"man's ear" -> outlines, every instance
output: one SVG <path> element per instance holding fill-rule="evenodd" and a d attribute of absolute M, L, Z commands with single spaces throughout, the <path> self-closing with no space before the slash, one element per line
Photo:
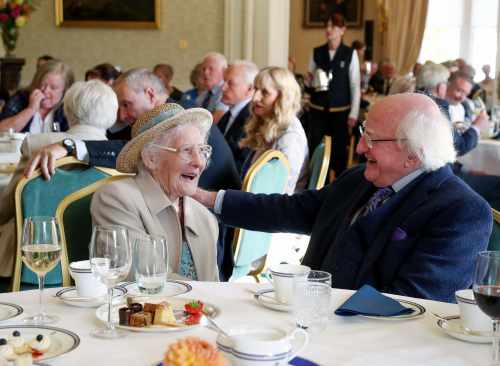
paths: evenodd
<path fill-rule="evenodd" d="M 412 153 L 409 153 L 405 162 L 405 167 L 408 168 L 417 168 L 420 166 L 421 162 L 417 155 Z"/>
<path fill-rule="evenodd" d="M 144 90 L 144 92 L 145 94 L 148 99 L 149 102 L 154 105 L 156 101 L 156 94 L 153 88 L 149 87 Z"/>

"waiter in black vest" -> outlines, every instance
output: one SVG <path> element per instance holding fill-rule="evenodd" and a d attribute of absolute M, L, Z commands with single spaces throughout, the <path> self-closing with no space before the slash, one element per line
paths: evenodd
<path fill-rule="evenodd" d="M 310 128 L 310 152 L 321 142 L 324 135 L 330 135 L 333 139 L 333 147 L 330 162 L 330 180 L 339 175 L 347 168 L 347 148 L 350 130 L 357 124 L 360 99 L 360 74 L 359 61 L 356 52 L 341 41 L 346 28 L 344 18 L 341 14 L 335 13 L 330 16 L 326 23 L 326 32 L 327 44 L 314 48 L 313 53 L 309 66 L 311 85 L 310 91 L 311 95 L 310 106 L 311 117 Z"/>

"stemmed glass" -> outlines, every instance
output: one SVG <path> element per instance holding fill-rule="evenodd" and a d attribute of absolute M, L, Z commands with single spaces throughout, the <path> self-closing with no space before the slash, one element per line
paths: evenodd
<path fill-rule="evenodd" d="M 90 263 L 92 271 L 107 288 L 108 310 L 107 324 L 106 328 L 99 328 L 92 331 L 92 335 L 99 338 L 116 338 L 123 337 L 126 333 L 116 329 L 111 320 L 112 312 L 112 290 L 115 285 L 126 278 L 129 272 L 132 261 L 131 248 L 126 229 L 119 226 L 94 226 L 90 244 Z"/>
<path fill-rule="evenodd" d="M 500 251 L 485 251 L 479 253 L 476 262 L 476 266 L 474 278 L 473 290 L 477 305 L 484 313 L 492 319 L 493 331 L 493 355 L 491 365 L 499 366 L 500 364 L 500 301 Z"/>
<path fill-rule="evenodd" d="M 27 267 L 37 274 L 39 285 L 39 308 L 38 313 L 25 319 L 26 322 L 37 324 L 49 324 L 57 321 L 58 317 L 54 315 L 48 315 L 43 310 L 43 294 L 45 275 L 55 267 L 60 260 L 61 251 L 59 225 L 54 217 L 38 216 L 27 217 L 24 222 L 21 250 L 22 254 L 22 260 Z"/>

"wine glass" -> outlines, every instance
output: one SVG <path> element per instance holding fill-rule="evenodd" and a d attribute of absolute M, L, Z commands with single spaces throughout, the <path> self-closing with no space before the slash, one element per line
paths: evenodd
<path fill-rule="evenodd" d="M 55 267 L 60 260 L 61 251 L 59 225 L 54 217 L 38 216 L 34 216 L 25 218 L 24 224 L 21 248 L 22 256 L 22 260 L 27 267 L 37 274 L 39 285 L 39 308 L 38 313 L 25 319 L 26 322 L 37 324 L 49 324 L 57 321 L 58 317 L 54 315 L 48 315 L 43 310 L 43 294 L 45 275 Z"/>
<path fill-rule="evenodd" d="M 90 263 L 92 271 L 107 288 L 108 314 L 106 328 L 99 328 L 92 331 L 92 335 L 99 338 L 116 338 L 123 337 L 126 333 L 116 329 L 111 320 L 112 310 L 112 290 L 115 285 L 126 278 L 129 272 L 132 261 L 131 248 L 128 239 L 128 235 L 125 228 L 118 226 L 94 226 L 90 244 Z"/>
<path fill-rule="evenodd" d="M 500 251 L 484 251 L 479 253 L 476 262 L 476 266 L 474 278 L 473 290 L 477 305 L 484 313 L 492 319 L 493 331 L 493 355 L 491 365 L 499 366 L 500 364 L 500 301 Z"/>

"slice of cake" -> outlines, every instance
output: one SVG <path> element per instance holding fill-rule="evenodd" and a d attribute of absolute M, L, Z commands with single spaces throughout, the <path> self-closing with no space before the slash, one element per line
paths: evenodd
<path fill-rule="evenodd" d="M 177 326 L 177 322 L 173 312 L 173 309 L 170 303 L 166 302 L 161 302 L 163 303 L 156 304 L 156 308 L 155 313 L 154 320 L 153 324 L 158 325 Z"/>
<path fill-rule="evenodd" d="M 129 321 L 129 325 L 131 326 L 138 327 L 146 327 L 152 324 L 152 317 L 151 313 L 143 311 L 131 314 Z"/>

